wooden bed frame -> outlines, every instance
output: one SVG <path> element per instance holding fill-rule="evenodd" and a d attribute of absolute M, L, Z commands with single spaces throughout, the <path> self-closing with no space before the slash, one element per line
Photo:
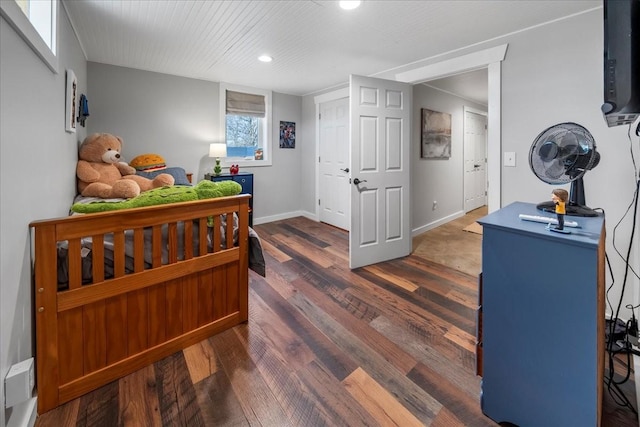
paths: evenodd
<path fill-rule="evenodd" d="M 43 413 L 206 338 L 248 320 L 248 195 L 237 196 L 37 221 L 30 223 L 34 246 L 35 321 L 36 327 L 36 377 L 38 393 L 38 412 Z M 57 269 L 57 245 L 68 241 L 68 290 L 58 290 Z M 90 284 L 82 284 L 82 238 L 91 236 L 92 240 L 92 280 Z M 190 245 L 184 245 L 184 260 L 178 260 L 178 221 L 184 224 L 185 239 L 195 231 L 199 237 L 197 256 Z M 105 279 L 103 235 L 113 232 L 113 278 Z M 125 230 L 133 230 L 133 272 L 125 271 Z M 144 228 L 152 230 L 153 265 L 144 265 Z M 168 263 L 162 264 L 162 227 L 168 230 Z M 227 215 L 226 228 L 226 249 L 221 249 L 220 215 Z M 233 212 L 238 215 L 238 242 L 233 246 Z M 206 233 L 213 231 L 213 249 L 207 247 Z M 213 217 L 214 227 L 207 227 L 207 221 Z"/>

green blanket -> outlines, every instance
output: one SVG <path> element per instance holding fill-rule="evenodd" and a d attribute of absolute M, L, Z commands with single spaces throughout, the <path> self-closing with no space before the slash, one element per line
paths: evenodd
<path fill-rule="evenodd" d="M 171 186 L 158 188 L 147 191 L 134 198 L 120 201 L 97 201 L 89 203 L 74 203 L 70 209 L 76 213 L 94 213 L 114 210 L 127 209 L 148 206 L 222 197 L 240 194 L 242 189 L 241 185 L 234 181 L 230 180 L 215 182 L 203 180 L 194 186 Z"/>

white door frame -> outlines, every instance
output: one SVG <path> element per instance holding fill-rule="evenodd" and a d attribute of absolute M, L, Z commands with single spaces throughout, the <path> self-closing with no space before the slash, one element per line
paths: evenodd
<path fill-rule="evenodd" d="M 465 105 L 463 107 L 463 150 L 466 149 L 466 142 L 464 138 L 467 138 L 466 133 L 467 126 L 466 119 L 466 113 L 468 112 L 483 116 L 486 118 L 488 114 L 487 111 L 479 110 Z M 465 198 L 467 188 L 466 188 L 464 176 L 465 172 L 463 167 L 463 202 L 463 210 L 466 214 Z M 486 181 L 486 177 L 488 176 L 487 165 L 485 161 L 485 190 L 487 189 L 488 185 Z M 485 157 L 487 157 L 487 139 L 485 134 Z M 463 158 L 466 162 L 466 157 L 467 153 L 463 152 Z"/>
<path fill-rule="evenodd" d="M 493 212 L 502 207 L 501 167 L 501 63 L 505 59 L 508 44 L 498 46 L 396 74 L 396 80 L 415 84 L 451 75 L 484 68 L 488 68 L 488 101 L 487 162 L 488 204 L 488 212 Z"/>

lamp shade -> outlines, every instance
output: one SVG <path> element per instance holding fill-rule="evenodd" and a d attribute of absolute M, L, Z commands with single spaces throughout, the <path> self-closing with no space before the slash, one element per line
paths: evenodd
<path fill-rule="evenodd" d="M 216 157 L 214 158 L 226 157 L 227 153 L 227 148 L 225 143 L 210 143 L 209 157 Z"/>

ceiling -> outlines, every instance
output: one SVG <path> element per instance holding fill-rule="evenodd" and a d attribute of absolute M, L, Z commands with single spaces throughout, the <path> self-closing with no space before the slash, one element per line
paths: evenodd
<path fill-rule="evenodd" d="M 345 85 L 350 74 L 374 76 L 406 65 L 570 15 L 601 7 L 601 0 L 472 0 L 440 1 L 364 0 L 359 8 L 349 11 L 339 9 L 337 1 L 308 0 L 280 1 L 237 0 L 233 1 L 153 0 L 62 0 L 88 61 L 200 79 L 268 89 L 294 95 L 305 95 Z M 446 90 L 475 100 L 483 90 L 477 88 L 472 96 L 465 92 L 483 80 L 486 104 L 486 76 L 475 72 L 429 85 L 443 84 Z M 256 57 L 265 53 L 274 57 L 271 63 L 260 63 Z"/>

